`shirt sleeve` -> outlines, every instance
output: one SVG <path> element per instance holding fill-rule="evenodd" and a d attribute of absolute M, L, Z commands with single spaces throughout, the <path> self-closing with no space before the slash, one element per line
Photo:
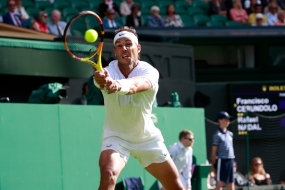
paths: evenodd
<path fill-rule="evenodd" d="M 150 81 L 152 85 L 152 89 L 154 89 L 158 84 L 159 74 L 157 70 L 151 66 L 148 67 L 143 70 L 142 71 L 140 75 L 141 77 L 145 77 L 146 78 Z"/>
<path fill-rule="evenodd" d="M 216 132 L 213 136 L 213 141 L 212 145 L 214 145 L 218 146 L 220 142 L 220 139 L 217 133 Z"/>

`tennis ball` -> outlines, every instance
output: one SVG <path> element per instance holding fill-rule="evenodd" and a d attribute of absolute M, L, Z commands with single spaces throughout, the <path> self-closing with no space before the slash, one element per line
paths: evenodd
<path fill-rule="evenodd" d="M 93 29 L 90 29 L 86 31 L 85 34 L 85 40 L 90 43 L 95 42 L 97 40 L 98 36 L 98 35 L 97 31 Z"/>

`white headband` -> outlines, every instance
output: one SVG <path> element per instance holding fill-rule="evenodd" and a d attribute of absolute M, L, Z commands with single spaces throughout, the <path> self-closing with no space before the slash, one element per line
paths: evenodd
<path fill-rule="evenodd" d="M 129 39 L 138 45 L 138 39 L 133 33 L 126 31 L 122 31 L 118 33 L 117 33 L 114 38 L 113 44 L 115 45 L 116 40 L 117 40 L 124 37 Z"/>

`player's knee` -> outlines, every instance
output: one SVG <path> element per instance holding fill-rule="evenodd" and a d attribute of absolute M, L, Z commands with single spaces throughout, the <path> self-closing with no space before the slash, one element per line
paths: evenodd
<path fill-rule="evenodd" d="M 108 183 L 109 184 L 116 184 L 117 176 L 116 176 L 114 171 L 110 170 L 103 170 L 105 171 L 101 172 L 101 180 Z"/>

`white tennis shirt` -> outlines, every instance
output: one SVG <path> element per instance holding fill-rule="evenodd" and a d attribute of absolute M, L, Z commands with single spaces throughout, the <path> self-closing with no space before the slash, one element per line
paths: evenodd
<path fill-rule="evenodd" d="M 117 93 L 108 94 L 102 91 L 104 97 L 104 101 L 106 113 L 106 117 L 104 122 L 103 139 L 111 136 L 116 136 L 121 138 L 127 141 L 134 142 L 141 142 L 153 138 L 159 138 L 163 140 L 160 130 L 154 126 L 151 117 L 152 109 L 152 105 L 155 100 L 158 89 L 158 84 L 159 74 L 157 70 L 149 64 L 140 60 L 134 70 L 129 74 L 128 78 L 130 78 L 138 76 L 147 78 L 152 84 L 152 88 L 145 91 L 130 95 L 120 95 Z M 118 61 L 114 59 L 106 68 L 109 73 L 110 77 L 115 80 L 125 79 L 124 75 L 120 71 L 118 65 Z"/>

